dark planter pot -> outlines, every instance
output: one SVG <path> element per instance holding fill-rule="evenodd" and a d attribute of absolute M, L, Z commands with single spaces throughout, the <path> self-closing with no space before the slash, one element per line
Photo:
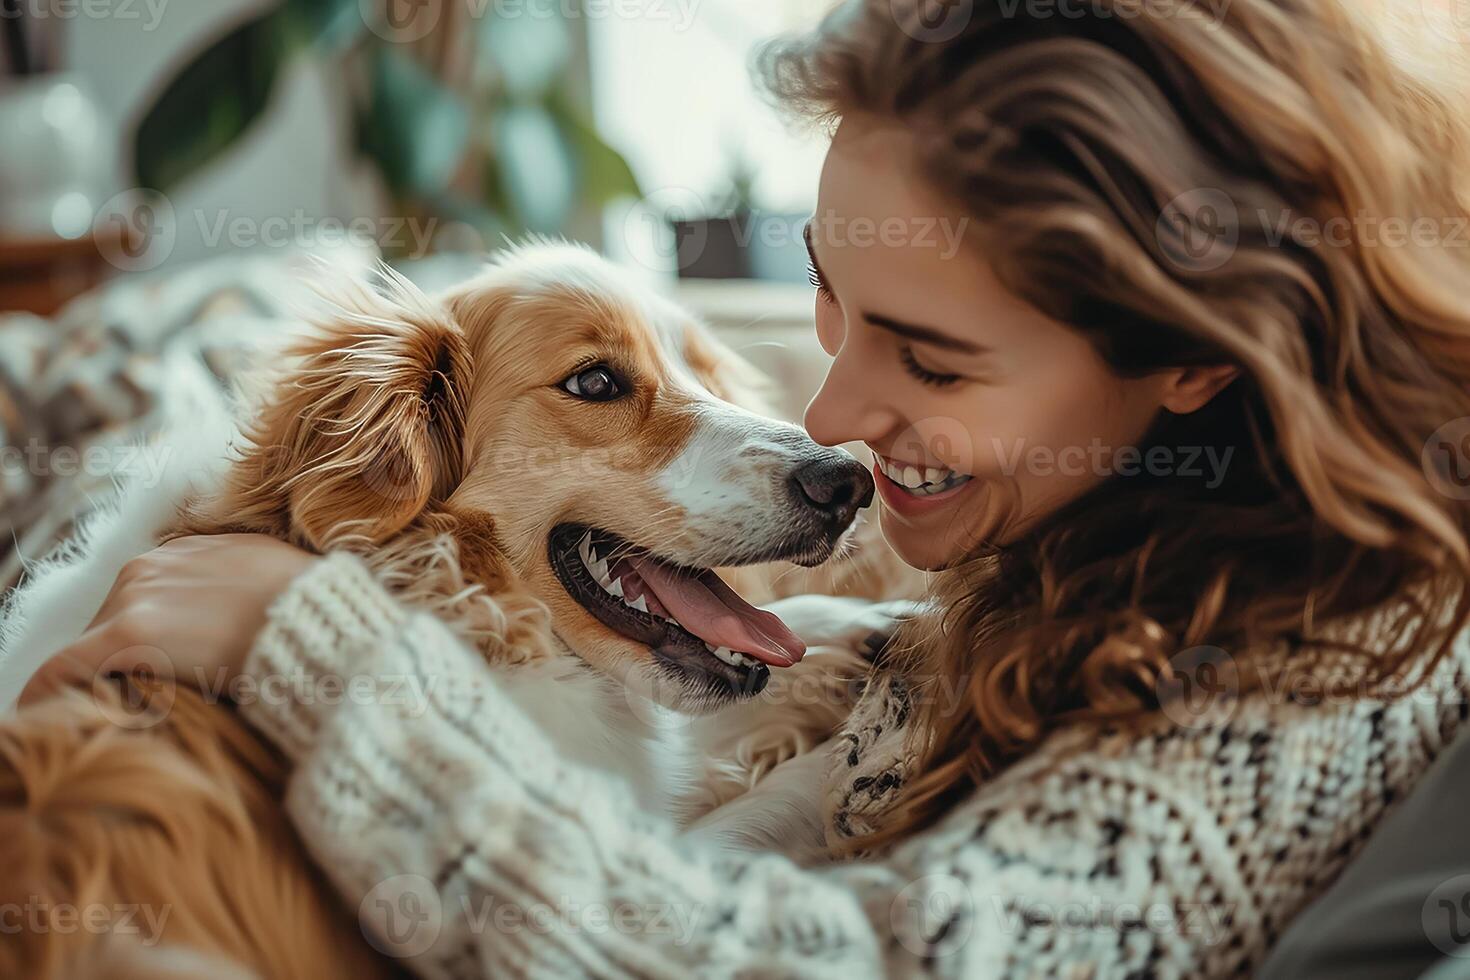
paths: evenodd
<path fill-rule="evenodd" d="M 805 248 L 800 237 L 805 215 L 764 212 L 741 212 L 724 217 L 672 222 L 675 239 L 677 267 L 680 278 L 703 279 L 758 279 L 805 283 Z"/>

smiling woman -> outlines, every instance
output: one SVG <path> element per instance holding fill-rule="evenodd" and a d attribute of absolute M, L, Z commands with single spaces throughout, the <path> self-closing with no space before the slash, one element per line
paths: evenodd
<path fill-rule="evenodd" d="M 1402 67 L 1343 0 L 1101 0 L 1086 4 L 852 0 L 809 36 L 775 47 L 767 65 L 776 93 L 835 129 L 808 238 L 818 335 L 831 367 L 800 431 L 720 401 L 718 376 L 697 371 L 696 331 L 662 300 L 632 291 L 585 255 L 545 266 L 511 260 L 429 310 L 370 320 L 391 334 L 436 338 L 388 372 L 382 344 L 346 344 L 341 361 L 375 363 L 390 381 L 318 374 L 345 405 L 400 406 L 378 454 L 356 446 L 325 482 L 338 495 L 386 473 L 411 476 L 424 527 L 455 537 L 465 575 L 517 584 L 543 601 L 566 669 L 547 690 L 486 666 L 439 618 L 411 612 L 358 561 L 342 554 L 314 563 L 263 613 L 287 557 L 238 546 L 276 572 L 230 607 L 230 621 L 259 629 L 241 663 L 239 641 L 198 644 L 201 616 L 159 601 L 158 582 L 218 585 L 233 549 L 194 540 L 154 553 L 114 591 L 82 651 L 93 665 L 122 638 L 180 648 L 257 681 L 283 675 L 415 678 L 422 702 L 327 703 L 306 696 L 242 705 L 243 716 L 292 760 L 291 820 L 377 948 L 425 975 L 1209 977 L 1247 976 L 1462 728 L 1470 693 L 1470 509 L 1463 436 L 1470 423 L 1470 253 L 1439 239 L 1390 248 L 1367 231 L 1410 217 L 1463 223 L 1470 130 L 1457 89 Z M 607 730 L 643 677 L 674 676 L 673 708 L 750 695 L 767 669 L 771 686 L 742 705 L 776 710 L 734 728 L 742 751 L 813 717 L 844 719 L 828 745 L 787 758 L 712 817 L 733 836 L 651 806 L 649 728 Z M 875 487 L 887 539 L 933 579 L 927 604 L 896 610 L 808 595 L 793 601 L 792 633 L 811 648 L 839 648 L 863 669 L 809 702 L 772 700 L 777 685 L 817 661 L 759 613 L 732 597 L 707 569 L 721 561 L 825 560 Z M 441 485 L 444 459 L 422 461 L 424 425 L 453 423 L 460 479 Z M 873 476 L 811 440 L 864 442 L 878 457 Z M 488 929 L 474 911 L 495 904 L 549 926 Z M 353 447 L 358 415 L 330 416 L 312 437 Z M 524 466 L 526 447 L 556 446 L 561 480 Z M 1350 226 L 1345 246 L 1278 228 Z M 952 250 L 934 246 L 942 227 L 963 230 Z M 436 910 L 405 931 L 402 909 Z M 465 354 L 438 371 L 443 344 Z M 56 821 L 15 821 L 38 834 Z"/>
<path fill-rule="evenodd" d="M 878 482 L 885 535 L 903 557 L 920 568 L 945 568 L 986 541 L 1006 540 L 1101 481 L 1104 469 L 1066 473 L 1010 468 L 1006 461 L 1040 447 L 1052 452 L 1096 442 L 1105 448 L 1100 467 L 1110 467 L 1112 452 L 1136 445 L 1161 409 L 1182 414 L 1197 410 L 1234 378 L 1237 369 L 1226 364 L 1127 378 L 1117 375 L 1088 338 L 1013 295 L 977 255 L 973 244 L 953 252 L 926 246 L 917 231 L 936 222 L 964 229 L 975 219 L 934 192 L 917 164 L 915 138 L 904 126 L 854 114 L 843 121 L 827 158 L 816 217 L 808 230 L 818 336 L 834 361 L 823 388 L 805 412 L 807 429 L 822 442 L 863 441 L 880 461 Z M 864 221 L 887 229 L 887 234 L 857 243 L 849 230 Z"/>
<path fill-rule="evenodd" d="M 1282 3 L 1261 0 L 1213 10 L 1187 3 L 1148 14 L 1097 4 L 1095 17 L 1006 16 L 1005 5 L 978 5 L 952 41 L 935 42 L 940 25 L 867 5 L 834 19 L 817 45 L 774 51 L 770 66 L 778 95 L 837 126 L 809 236 L 819 335 L 834 363 L 805 420 L 818 441 L 864 440 L 876 454 L 884 533 L 909 562 L 937 570 L 945 614 L 908 657 L 908 669 L 963 693 L 961 710 L 933 699 L 918 711 L 932 737 L 917 773 L 867 846 L 908 835 L 1062 724 L 1088 718 L 1135 722 L 1154 711 L 1173 658 L 1205 644 L 1242 651 L 1408 595 L 1445 614 L 1411 652 L 1355 647 L 1366 675 L 1382 680 L 1439 660 L 1465 620 L 1468 510 L 1458 496 L 1439 493 L 1425 448 L 1436 428 L 1469 412 L 1470 318 L 1449 283 L 1470 271 L 1466 252 L 1443 238 L 1395 249 L 1366 233 L 1399 215 L 1442 215 L 1443 230 L 1461 220 L 1466 121 L 1447 97 L 1451 80 L 1401 74 L 1354 13 L 1332 1 Z M 895 235 L 857 247 L 839 232 L 859 221 L 910 229 L 940 221 L 966 228 L 964 249 L 948 257 Z M 1338 247 L 1272 232 L 1295 217 L 1321 228 L 1348 215 L 1358 237 Z M 1239 678 L 1248 687 L 1271 675 L 1253 668 Z M 1214 459 L 1210 470 L 1177 461 Z"/>

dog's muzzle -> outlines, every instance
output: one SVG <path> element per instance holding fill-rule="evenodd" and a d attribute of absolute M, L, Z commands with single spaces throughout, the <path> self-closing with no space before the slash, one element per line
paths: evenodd
<path fill-rule="evenodd" d="M 789 476 L 788 483 L 792 497 L 798 507 L 840 534 L 851 524 L 859 511 L 871 504 L 874 494 L 874 481 L 868 469 L 849 454 L 839 450 L 832 450 L 798 465 Z"/>

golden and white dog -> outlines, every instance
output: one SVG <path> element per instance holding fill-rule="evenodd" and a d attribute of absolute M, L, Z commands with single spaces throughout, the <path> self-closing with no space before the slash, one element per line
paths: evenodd
<path fill-rule="evenodd" d="M 863 633 L 866 620 L 800 598 L 787 601 L 790 622 L 750 604 L 711 569 L 782 562 L 814 567 L 838 552 L 874 489 L 868 470 L 845 452 L 817 446 L 799 429 L 734 404 L 751 393 L 742 363 L 673 303 L 634 286 L 590 251 L 543 244 L 514 251 L 446 296 L 433 300 L 391 275 L 383 292 L 353 283 L 336 289 L 321 329 L 297 349 L 233 452 L 224 453 L 218 426 L 199 419 L 174 437 L 178 452 L 162 487 L 125 490 L 118 505 L 93 521 L 69 556 L 41 569 L 10 606 L 6 658 L 33 665 L 76 637 L 125 563 L 172 533 L 256 531 L 314 549 L 358 552 L 406 602 L 434 611 L 480 648 L 510 690 L 570 758 L 624 774 L 646 806 L 698 824 L 690 831 L 733 846 L 790 846 L 815 832 L 814 780 L 793 767 L 732 805 L 708 811 L 751 787 L 757 775 L 826 737 L 846 712 L 845 688 L 867 665 L 839 648 L 805 661 L 801 631 L 826 618 L 822 638 Z M 188 895 L 194 903 L 236 904 L 228 937 L 176 904 L 172 939 L 268 976 L 311 976 L 329 947 L 353 937 L 275 807 L 283 773 L 227 710 L 209 708 L 181 688 L 161 723 L 122 732 L 107 719 L 130 693 L 127 680 L 31 706 L 0 726 L 0 892 L 26 888 L 136 902 Z M 38 976 L 85 959 L 55 951 L 53 935 L 9 967 Z M 296 914 L 273 917 L 251 902 L 279 892 L 297 893 Z M 110 763 L 133 774 L 126 786 L 100 775 Z M 236 899 L 210 891 L 209 880 L 232 882 Z M 186 860 L 179 841 L 193 833 L 202 840 Z M 802 677 L 814 680 L 806 696 L 791 696 Z M 101 878 L 86 871 L 93 861 L 111 869 Z"/>

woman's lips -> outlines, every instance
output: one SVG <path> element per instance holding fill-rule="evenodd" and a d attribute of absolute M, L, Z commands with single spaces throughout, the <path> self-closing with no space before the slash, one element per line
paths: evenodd
<path fill-rule="evenodd" d="M 877 489 L 884 505 L 900 515 L 918 517 L 946 508 L 968 492 L 978 482 L 972 478 L 957 486 L 939 493 L 926 496 L 916 496 L 897 484 L 884 473 L 882 468 L 875 463 L 873 467 L 873 473 Z"/>

